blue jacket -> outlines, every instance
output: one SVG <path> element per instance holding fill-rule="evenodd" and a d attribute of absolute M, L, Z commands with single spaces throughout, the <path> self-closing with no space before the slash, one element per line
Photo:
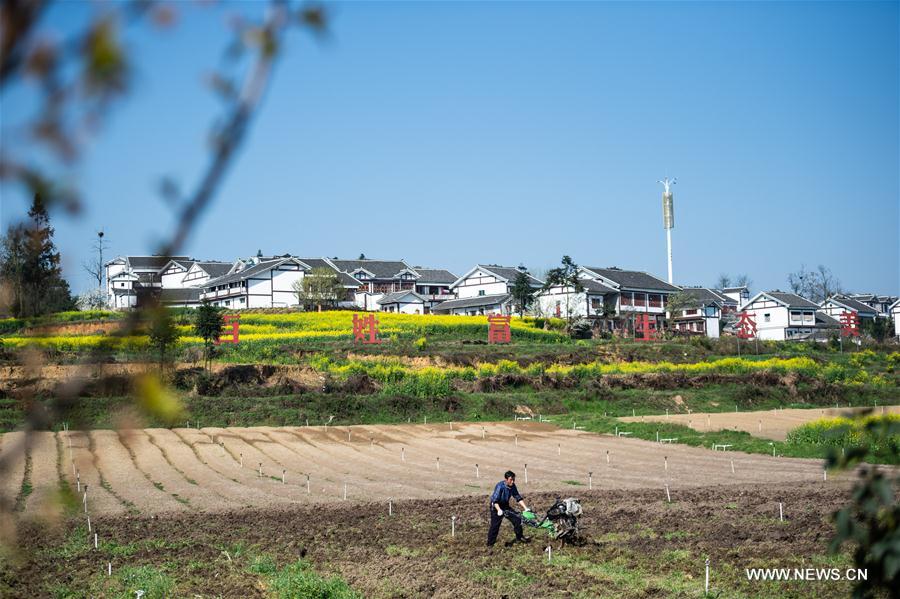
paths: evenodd
<path fill-rule="evenodd" d="M 519 493 L 515 484 L 510 487 L 507 487 L 505 481 L 502 481 L 497 483 L 490 498 L 491 509 L 496 504 L 500 504 L 501 508 L 505 509 L 508 507 L 510 497 L 514 498 L 518 501 L 522 501 L 523 497 Z"/>

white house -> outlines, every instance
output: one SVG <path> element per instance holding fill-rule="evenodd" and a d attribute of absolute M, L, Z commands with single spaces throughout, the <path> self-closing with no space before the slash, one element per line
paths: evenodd
<path fill-rule="evenodd" d="M 259 257 L 237 260 L 228 274 L 207 281 L 203 284 L 200 296 L 200 301 L 208 301 L 214 305 L 234 309 L 257 308 L 292 307 L 299 306 L 299 300 L 295 285 L 300 283 L 305 275 L 315 268 L 330 268 L 335 271 L 348 294 L 344 301 L 348 303 L 349 297 L 359 286 L 360 282 L 335 270 L 326 260 L 315 258 L 299 258 L 288 255 L 271 257 Z"/>
<path fill-rule="evenodd" d="M 898 299 L 896 296 L 869 294 L 847 294 L 845 295 L 872 308 L 877 312 L 879 316 L 886 317 L 891 316 L 891 308 Z"/>
<path fill-rule="evenodd" d="M 438 269 L 424 268 L 416 266 L 412 269 L 420 276 L 415 281 L 415 291 L 426 300 L 426 313 L 430 312 L 434 307 L 442 302 L 456 298 L 449 287 L 459 278 L 451 272 L 443 269 Z"/>
<path fill-rule="evenodd" d="M 752 315 L 756 323 L 758 339 L 767 340 L 779 340 L 806 339 L 815 333 L 817 329 L 816 315 L 819 305 L 795 294 L 778 291 L 760 292 L 750 300 L 742 309 Z"/>
<path fill-rule="evenodd" d="M 376 302 L 381 306 L 381 311 L 411 314 L 424 314 L 426 311 L 427 299 L 414 291 L 407 290 L 385 294 Z"/>
<path fill-rule="evenodd" d="M 836 320 L 840 321 L 841 315 L 845 312 L 855 313 L 860 323 L 865 319 L 873 320 L 879 315 L 878 311 L 870 306 L 850 297 L 842 295 L 835 295 L 826 299 L 822 304 L 820 310 Z"/>
<path fill-rule="evenodd" d="M 231 267 L 230 263 L 214 261 L 200 261 L 184 256 L 169 257 L 161 256 L 120 256 L 105 264 L 107 287 L 107 304 L 114 309 L 134 308 L 145 301 L 155 301 L 171 307 L 195 306 L 199 303 L 200 285 L 210 278 L 224 275 Z"/>
<path fill-rule="evenodd" d="M 744 286 L 737 287 L 729 287 L 712 291 L 727 298 L 728 302 L 723 307 L 725 313 L 737 311 L 750 300 L 750 293 L 748 287 Z"/>
<path fill-rule="evenodd" d="M 718 338 L 720 334 L 720 322 L 722 315 L 722 308 L 727 300 L 713 289 L 699 287 L 684 287 L 683 292 L 693 299 L 692 303 L 676 314 L 670 314 L 674 330 L 686 334 L 704 335 L 710 338 Z M 728 301 L 732 301 L 729 297 Z"/>
<path fill-rule="evenodd" d="M 414 291 L 416 282 L 420 277 L 418 273 L 402 260 L 385 260 L 369 259 L 347 260 L 334 258 L 325 260 L 335 269 L 350 276 L 358 282 L 358 287 L 355 293 L 354 301 L 356 306 L 363 310 L 380 310 L 378 301 L 386 294 L 407 290 Z"/>
<path fill-rule="evenodd" d="M 511 314 L 514 310 L 512 297 L 510 293 L 519 275 L 524 273 L 531 288 L 536 290 L 541 288 L 542 282 L 528 273 L 526 267 L 508 267 L 493 265 L 476 265 L 450 285 L 450 290 L 455 293 L 456 298 L 442 302 L 433 308 L 433 312 L 461 315 Z"/>
<path fill-rule="evenodd" d="M 533 310 L 536 314 L 560 318 L 577 317 L 593 317 L 614 313 L 619 293 L 616 289 L 596 280 L 584 278 L 579 278 L 582 290 L 577 293 L 573 287 L 556 285 L 543 290 L 536 294 Z"/>
<path fill-rule="evenodd" d="M 579 277 L 600 283 L 617 291 L 614 304 L 611 300 L 606 300 L 614 309 L 615 315 L 628 319 L 636 314 L 647 313 L 656 323 L 656 327 L 661 327 L 666 311 L 666 301 L 669 296 L 680 291 L 679 287 L 668 283 L 646 272 L 626 270 L 615 267 L 581 267 Z M 607 321 L 612 329 L 625 329 L 627 324 L 620 319 L 616 321 Z"/>
<path fill-rule="evenodd" d="M 900 298 L 890 306 L 890 314 L 893 320 L 895 335 L 900 340 Z"/>

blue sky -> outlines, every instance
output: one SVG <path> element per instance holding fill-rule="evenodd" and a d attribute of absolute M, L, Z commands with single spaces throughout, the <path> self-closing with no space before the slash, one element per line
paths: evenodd
<path fill-rule="evenodd" d="M 324 44 L 300 34 L 293 35 L 249 140 L 187 248 L 197 258 L 230 260 L 257 252 L 317 256 L 402 258 L 415 265 L 449 268 L 459 274 L 478 262 L 549 268 L 567 253 L 580 264 L 632 268 L 666 276 L 659 178 L 675 176 L 674 266 L 676 283 L 712 285 L 720 272 L 749 274 L 755 290 L 787 287 L 786 274 L 802 265 L 826 264 L 850 291 L 900 292 L 900 40 L 898 3 L 356 3 L 333 4 L 332 35 Z M 207 129 L 222 111 L 201 80 L 214 67 L 225 44 L 228 12 L 256 12 L 261 4 L 245 2 L 210 8 L 178 3 L 178 26 L 164 33 L 145 26 L 128 34 L 137 70 L 130 96 L 114 111 L 76 170 L 88 205 L 81 218 L 56 215 L 57 238 L 73 288 L 83 290 L 89 282 L 80 269 L 98 227 L 105 229 L 113 255 L 150 253 L 171 228 L 171 213 L 156 192 L 159 176 L 170 175 L 191 189 L 205 164 Z M 12 142 L 6 128 L 33 106 L 28 91 L 16 90 L 3 97 L 4 144 Z M 56 6 L 49 20 L 61 35 L 85 16 L 90 4 L 71 2 Z M 28 209 L 23 195 L 4 187 L 0 215 L 4 227 Z"/>

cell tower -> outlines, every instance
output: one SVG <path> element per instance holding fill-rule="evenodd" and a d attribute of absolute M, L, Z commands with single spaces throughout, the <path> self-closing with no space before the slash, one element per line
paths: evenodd
<path fill-rule="evenodd" d="M 671 235 L 671 230 L 674 226 L 674 197 L 670 187 L 676 183 L 676 178 L 669 180 L 667 176 L 665 179 L 659 181 L 664 187 L 662 199 L 664 226 L 666 231 L 667 245 L 668 277 L 669 284 L 673 284 L 672 246 Z"/>

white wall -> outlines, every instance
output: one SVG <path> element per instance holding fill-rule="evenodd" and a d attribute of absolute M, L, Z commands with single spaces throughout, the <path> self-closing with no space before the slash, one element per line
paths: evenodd
<path fill-rule="evenodd" d="M 758 338 L 764 340 L 786 340 L 785 330 L 789 326 L 788 318 L 788 309 L 772 301 L 765 298 L 761 298 L 744 309 L 749 313 L 752 314 L 756 323 Z M 766 322 L 765 317 L 766 313 L 770 315 L 770 320 Z"/>
<path fill-rule="evenodd" d="M 420 301 L 416 302 L 401 302 L 388 304 L 381 307 L 382 311 L 391 312 L 396 312 L 408 314 L 424 314 L 424 303 Z"/>
<path fill-rule="evenodd" d="M 478 270 L 470 275 L 457 286 L 453 288 L 457 298 L 462 299 L 476 297 L 480 295 L 492 295 L 508 293 L 508 287 L 506 282 L 501 281 L 495 276 L 484 271 Z"/>
<path fill-rule="evenodd" d="M 564 287 L 556 286 L 540 293 L 535 296 L 535 301 L 540 314 L 546 317 L 557 317 L 557 303 L 559 303 L 560 312 L 559 317 L 564 318 L 568 318 L 570 314 L 575 317 L 583 317 L 587 316 L 587 296 L 585 292 L 577 293 L 566 293 Z"/>
<path fill-rule="evenodd" d="M 184 287 L 182 281 L 187 272 L 185 269 L 171 265 L 160 277 L 163 289 L 180 288 Z"/>

